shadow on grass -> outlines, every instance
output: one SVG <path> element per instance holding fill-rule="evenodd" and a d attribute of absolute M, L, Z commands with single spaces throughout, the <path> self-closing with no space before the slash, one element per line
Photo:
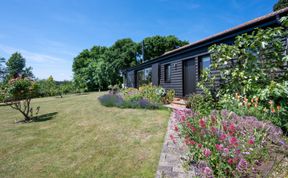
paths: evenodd
<path fill-rule="evenodd" d="M 41 122 L 50 120 L 54 118 L 58 113 L 59 112 L 53 112 L 45 114 L 35 117 L 34 122 Z"/>

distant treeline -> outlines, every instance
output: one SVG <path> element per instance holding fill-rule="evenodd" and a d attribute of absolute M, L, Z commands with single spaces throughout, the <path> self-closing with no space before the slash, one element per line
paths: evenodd
<path fill-rule="evenodd" d="M 74 58 L 73 67 L 74 77 L 75 86 L 83 90 L 87 91 L 106 90 L 109 85 L 122 84 L 122 78 L 119 72 L 123 69 L 134 66 L 138 64 L 152 59 L 162 55 L 166 52 L 180 47 L 189 43 L 188 42 L 179 40 L 177 37 L 171 35 L 169 36 L 158 36 L 148 37 L 143 40 L 139 43 L 134 42 L 132 39 L 128 38 L 117 40 L 113 45 L 109 47 L 99 46 L 93 46 L 90 50 L 86 49 L 82 51 L 79 55 Z"/>

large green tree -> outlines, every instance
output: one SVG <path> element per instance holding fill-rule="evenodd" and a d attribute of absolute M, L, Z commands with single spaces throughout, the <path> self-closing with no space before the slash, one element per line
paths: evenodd
<path fill-rule="evenodd" d="M 154 58 L 158 57 L 162 55 L 166 52 L 176 49 L 187 44 L 188 44 L 188 42 L 179 40 L 178 38 L 172 35 L 167 36 L 163 36 L 155 35 L 157 36 L 147 37 L 143 40 L 143 43 L 139 43 L 138 46 L 138 50 L 139 54 L 143 55 L 142 52 L 143 50 L 141 49 L 144 42 L 144 59 L 141 60 L 143 61 L 150 60 Z"/>
<path fill-rule="evenodd" d="M 20 53 L 16 52 L 14 53 L 13 53 L 6 63 L 7 67 L 7 71 L 9 76 L 9 78 L 15 78 L 19 76 L 27 77 L 32 78 L 34 78 L 34 76 L 32 72 L 32 68 L 30 67 L 26 68 L 26 61 L 25 59 Z"/>
<path fill-rule="evenodd" d="M 278 0 L 278 2 L 273 6 L 273 10 L 275 11 L 288 7 L 288 0 Z"/>

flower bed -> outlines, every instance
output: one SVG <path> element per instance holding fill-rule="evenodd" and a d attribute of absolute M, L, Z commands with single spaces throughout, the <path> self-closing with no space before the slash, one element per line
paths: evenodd
<path fill-rule="evenodd" d="M 269 122 L 260 121 L 253 117 L 239 116 L 232 112 L 226 110 L 218 111 L 214 111 L 208 116 L 204 117 L 192 112 L 188 110 L 175 110 L 175 119 L 178 120 L 178 124 L 174 126 L 175 129 L 179 134 L 183 142 L 187 145 L 188 149 L 187 155 L 188 157 L 187 163 L 190 164 L 194 163 L 199 170 L 202 176 L 211 177 L 230 177 L 234 176 L 239 177 L 254 177 L 258 175 L 263 176 L 268 174 L 273 165 L 270 159 L 273 154 L 280 150 L 287 150 L 288 147 L 282 137 L 282 130 Z M 173 134 L 169 138 L 174 139 Z"/>
<path fill-rule="evenodd" d="M 115 90 L 111 90 L 109 93 L 99 97 L 99 101 L 100 101 L 102 105 L 109 107 L 114 107 L 112 106 L 123 108 L 136 108 L 155 109 L 159 108 L 162 104 L 166 104 L 171 102 L 173 99 L 175 94 L 174 90 L 169 90 L 165 91 L 162 87 L 158 87 L 150 85 L 144 85 L 146 86 L 142 86 L 138 89 L 134 88 L 129 88 L 125 89 L 120 92 L 119 92 Z"/>

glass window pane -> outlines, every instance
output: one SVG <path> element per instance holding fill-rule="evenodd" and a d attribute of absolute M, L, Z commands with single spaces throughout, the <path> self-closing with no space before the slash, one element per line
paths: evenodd
<path fill-rule="evenodd" d="M 202 61 L 203 69 L 209 69 L 211 61 L 210 56 L 206 56 L 202 58 Z"/>

